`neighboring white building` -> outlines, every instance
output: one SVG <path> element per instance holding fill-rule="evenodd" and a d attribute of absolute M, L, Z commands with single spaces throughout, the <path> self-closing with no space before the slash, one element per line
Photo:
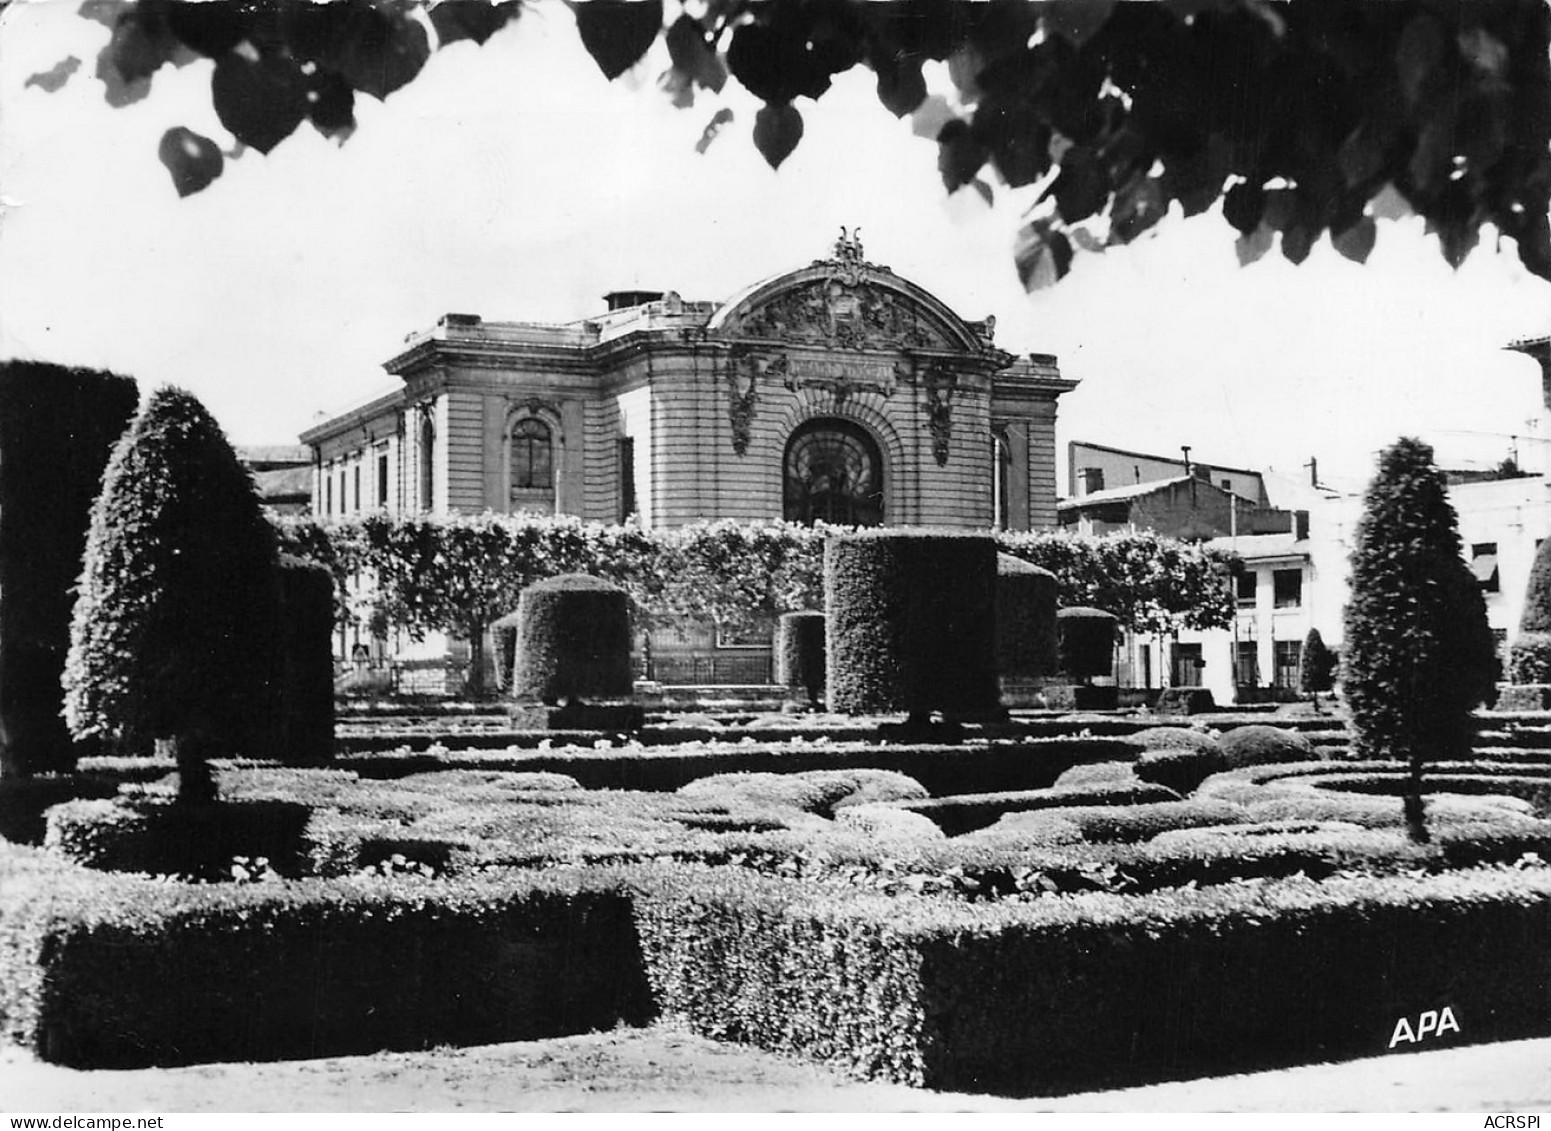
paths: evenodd
<path fill-rule="evenodd" d="M 1135 685 L 1159 687 L 1165 674 L 1172 685 L 1208 687 L 1220 704 L 1249 698 L 1239 688 L 1296 690 L 1303 642 L 1310 628 L 1317 628 L 1328 646 L 1339 649 L 1343 638 L 1343 613 L 1349 597 L 1350 559 L 1364 502 L 1358 495 L 1299 501 L 1310 513 L 1307 536 L 1280 534 L 1215 539 L 1206 544 L 1238 553 L 1247 567 L 1238 582 L 1236 623 L 1231 629 L 1181 633 L 1178 642 L 1138 640 L 1130 658 Z M 1551 533 L 1551 498 L 1544 475 L 1454 484 L 1447 493 L 1458 514 L 1463 553 L 1482 585 L 1490 624 L 1502 650 L 1515 639 L 1525 591 L 1538 545 Z"/>

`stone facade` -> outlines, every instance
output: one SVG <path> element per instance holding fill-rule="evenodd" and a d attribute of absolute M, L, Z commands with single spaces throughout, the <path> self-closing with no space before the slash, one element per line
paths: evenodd
<path fill-rule="evenodd" d="M 813 521 L 984 529 L 1036 529 L 1056 526 L 1056 417 L 1058 397 L 1074 387 L 1049 355 L 1014 356 L 994 345 L 994 320 L 966 322 L 928 291 L 865 258 L 859 239 L 842 233 L 830 257 L 747 288 L 724 303 L 686 301 L 674 292 L 616 292 L 598 317 L 567 324 L 487 321 L 473 314 L 447 314 L 384 364 L 402 387 L 314 426 L 300 437 L 315 453 L 315 513 L 333 519 L 379 508 L 396 513 L 545 512 L 669 529 L 707 519 Z M 681 661 L 682 682 L 766 682 L 768 641 L 718 641 L 708 632 L 689 630 L 653 642 L 665 668 Z M 366 642 L 378 656 L 385 642 Z"/>
<path fill-rule="evenodd" d="M 859 241 L 843 236 L 831 257 L 747 289 L 724 304 L 683 301 L 676 293 L 620 292 L 601 316 L 570 325 L 487 321 L 475 315 L 446 315 L 385 364 L 403 388 L 316 425 L 300 438 L 316 452 L 315 510 L 326 518 L 367 510 L 461 512 L 536 510 L 613 523 L 634 512 L 644 526 L 672 527 L 714 517 L 753 521 L 785 517 L 973 528 L 1042 528 L 1055 526 L 1055 423 L 1058 397 L 1075 386 L 1046 354 L 1015 358 L 993 344 L 992 321 L 966 322 L 924 289 L 865 259 Z"/>

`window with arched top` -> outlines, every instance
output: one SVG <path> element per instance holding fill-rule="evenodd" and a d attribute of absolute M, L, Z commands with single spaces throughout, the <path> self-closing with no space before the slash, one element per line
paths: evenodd
<path fill-rule="evenodd" d="M 541 419 L 530 416 L 515 421 L 510 431 L 508 448 L 509 494 L 513 510 L 538 510 L 549 512 L 554 511 L 554 435 L 550 425 Z"/>
<path fill-rule="evenodd" d="M 883 459 L 876 441 L 864 428 L 845 419 L 821 418 L 807 422 L 794 431 L 787 444 L 784 462 L 784 518 L 809 525 L 817 521 L 844 525 L 869 526 L 882 524 L 884 514 Z"/>
<path fill-rule="evenodd" d="M 1012 455 L 1006 432 L 1000 429 L 992 431 L 991 441 L 992 447 L 994 523 L 997 529 L 1009 529 L 1010 509 L 1010 479 L 1012 467 Z"/>
<path fill-rule="evenodd" d="M 431 511 L 434 506 L 434 472 L 436 431 L 434 417 L 429 406 L 424 406 L 420 413 L 418 445 L 419 501 L 422 511 Z"/>

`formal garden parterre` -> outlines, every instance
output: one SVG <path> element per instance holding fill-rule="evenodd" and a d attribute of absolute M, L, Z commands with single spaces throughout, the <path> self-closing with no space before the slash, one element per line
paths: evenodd
<path fill-rule="evenodd" d="M 1423 615 L 1458 623 L 1430 637 L 1375 595 L 1348 617 L 1342 686 L 1348 705 L 1285 713 L 1005 710 L 997 680 L 1102 677 L 1095 640 L 1117 625 L 1154 632 L 1223 615 L 1232 563 L 1150 538 L 1095 546 L 1044 536 L 699 528 L 673 536 L 554 520 L 366 520 L 346 530 L 296 523 L 276 532 L 235 478 L 223 437 L 187 394 L 160 392 L 113 445 L 113 428 L 81 429 L 80 475 L 105 485 L 90 516 L 84 495 L 50 513 L 81 528 L 25 585 L 78 590 L 73 615 L 42 623 L 0 587 L 0 1027 L 5 1039 L 59 1064 L 98 1067 L 284 1058 L 522 1039 L 669 1020 L 713 1037 L 796 1053 L 858 1075 L 941 1089 L 1040 1094 L 1384 1052 L 1398 1018 L 1448 1006 L 1460 1028 L 1442 1040 L 1489 1041 L 1551 1033 L 1551 716 L 1472 711 L 1487 693 L 1469 593 L 1450 572 L 1450 518 L 1434 505 L 1429 453 L 1402 444 L 1381 464 L 1379 497 L 1405 518 L 1369 525 L 1363 551 L 1377 564 L 1406 552 L 1374 543 L 1399 527 L 1441 578 Z M 421 631 L 492 632 L 499 683 L 529 700 L 336 706 L 327 646 L 338 617 L 360 615 L 341 579 L 365 567 L 378 581 L 374 614 Z M 691 713 L 634 698 L 620 675 L 627 617 L 792 615 L 782 668 L 792 702 L 705 703 Z M 17 571 L 19 535 L 5 523 L 17 433 L 0 430 L 0 560 Z M 590 699 L 635 703 L 629 726 L 580 726 Z M 14 366 L 0 373 L 0 395 L 59 409 Z M 66 718 L 73 744 L 38 721 Z M 833 715 L 811 711 L 822 679 Z M 1126 560 L 1179 565 L 1127 574 Z M 50 664 L 16 677 L 18 656 Z"/>

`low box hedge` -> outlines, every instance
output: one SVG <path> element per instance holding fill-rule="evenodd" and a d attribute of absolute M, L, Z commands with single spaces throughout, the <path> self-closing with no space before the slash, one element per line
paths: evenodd
<path fill-rule="evenodd" d="M 129 1067 L 322 1056 L 540 1038 L 645 1022 L 652 1015 L 627 896 L 613 881 L 570 871 L 439 882 L 369 879 L 213 885 L 166 884 L 60 866 L 38 851 L 0 845 L 0 1016 L 7 1039 L 52 1062 L 79 1067 Z"/>
<path fill-rule="evenodd" d="M 1014 1094 L 1047 1094 L 1385 1053 L 1398 1019 L 1449 1006 L 1461 1026 L 1450 1042 L 1496 1041 L 1551 1033 L 1551 998 L 1524 990 L 1551 980 L 1551 871 L 1485 869 L 1441 876 L 1337 879 L 1318 884 L 1302 878 L 1137 896 L 1098 894 L 983 906 L 851 892 L 838 895 L 806 884 L 705 872 L 664 882 L 638 904 L 637 922 L 653 990 L 665 1016 L 709 1036 L 805 1056 L 856 1074 L 936 1089 Z"/>

